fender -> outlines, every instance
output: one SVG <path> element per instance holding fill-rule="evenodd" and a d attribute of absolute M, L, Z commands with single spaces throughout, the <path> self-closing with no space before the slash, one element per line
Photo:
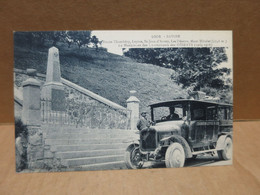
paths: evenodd
<path fill-rule="evenodd" d="M 218 138 L 216 146 L 216 150 L 223 150 L 225 145 L 225 141 L 227 137 L 230 137 L 232 140 L 232 136 L 229 134 L 225 134 L 223 135 L 222 135 Z"/>
<path fill-rule="evenodd" d="M 135 147 L 139 147 L 139 142 L 137 141 L 135 141 L 129 145 L 126 149 L 126 151 L 130 151 L 131 149 Z"/>
<path fill-rule="evenodd" d="M 161 140 L 161 143 L 170 142 L 176 142 L 180 143 L 183 147 L 185 152 L 185 157 L 188 158 L 192 158 L 192 155 L 190 147 L 186 140 L 182 137 L 178 135 L 173 135 L 169 137 L 167 137 Z"/>

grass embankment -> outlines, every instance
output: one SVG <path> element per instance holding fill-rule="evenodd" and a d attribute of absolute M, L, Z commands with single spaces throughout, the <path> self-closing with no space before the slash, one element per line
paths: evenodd
<path fill-rule="evenodd" d="M 126 107 L 126 101 L 130 95 L 129 90 L 137 90 L 136 95 L 140 101 L 141 110 L 146 108 L 146 106 L 154 102 L 163 101 L 186 96 L 186 92 L 179 86 L 172 81 L 170 77 L 172 70 L 148 64 L 138 63 L 126 57 L 112 54 L 102 50 L 98 51 L 88 48 L 81 48 L 80 50 L 75 47 L 67 48 L 67 46 L 59 45 L 60 59 L 62 77 L 83 87 L 112 101 Z M 48 48 L 40 49 L 31 49 L 15 46 L 15 51 L 14 55 L 15 61 L 15 68 L 23 69 L 30 68 L 35 68 L 40 73 L 46 73 L 47 64 Z"/>

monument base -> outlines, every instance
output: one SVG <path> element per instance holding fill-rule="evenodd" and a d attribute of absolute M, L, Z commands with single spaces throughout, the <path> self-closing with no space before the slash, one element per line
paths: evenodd
<path fill-rule="evenodd" d="M 64 86 L 60 83 L 47 83 L 43 85 L 42 90 L 41 98 L 44 100 L 50 100 L 51 102 L 51 108 L 49 109 L 56 111 L 64 111 L 65 109 L 65 95 Z"/>

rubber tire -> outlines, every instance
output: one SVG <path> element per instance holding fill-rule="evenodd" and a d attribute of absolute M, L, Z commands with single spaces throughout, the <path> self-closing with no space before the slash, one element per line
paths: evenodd
<path fill-rule="evenodd" d="M 135 150 L 137 150 L 137 147 L 133 147 L 131 148 L 126 150 L 125 155 L 125 162 L 128 169 L 138 169 L 143 168 L 138 166 L 137 166 L 132 163 L 131 158 L 132 152 Z M 138 145 L 138 149 L 139 151 L 139 147 Z"/>
<path fill-rule="evenodd" d="M 185 162 L 185 154 L 183 146 L 179 143 L 172 143 L 168 148 L 166 152 L 165 159 L 165 163 L 167 168 L 176 168 L 183 167 Z M 179 159 L 176 159 L 177 158 Z"/>
<path fill-rule="evenodd" d="M 224 150 L 221 150 L 221 156 L 223 160 L 231 160 L 232 158 L 232 149 L 233 145 L 232 140 L 230 137 L 228 137 L 225 139 L 224 146 Z"/>
<path fill-rule="evenodd" d="M 222 155 L 222 150 L 218 150 L 220 151 L 217 151 L 219 159 L 221 160 L 225 160 L 224 159 Z"/>

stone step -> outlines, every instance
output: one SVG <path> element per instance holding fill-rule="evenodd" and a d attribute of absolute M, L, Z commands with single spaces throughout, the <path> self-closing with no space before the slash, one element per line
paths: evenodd
<path fill-rule="evenodd" d="M 124 159 L 124 155 L 110 155 L 106 156 L 90 157 L 81 158 L 71 159 L 64 159 L 62 160 L 62 164 L 68 167 L 74 167 L 84 165 L 88 165 L 102 163 L 112 162 L 123 161 Z"/>
<path fill-rule="evenodd" d="M 111 129 L 105 128 L 92 128 L 84 126 L 80 127 L 81 126 L 76 127 L 76 125 L 70 125 L 64 124 L 66 125 L 54 124 L 43 124 L 42 127 L 48 130 L 48 129 L 51 130 L 66 130 L 70 129 L 81 130 L 85 129 L 84 130 L 88 129 L 86 130 L 125 130 L 123 129 L 115 128 Z"/>
<path fill-rule="evenodd" d="M 95 131 L 132 131 L 134 130 L 126 129 L 96 129 L 80 128 L 71 127 L 67 128 L 57 128 L 59 127 L 55 128 L 43 127 L 46 131 L 63 131 L 63 132 L 67 131 L 71 131 L 71 130 L 80 132 L 81 131 L 90 131 L 88 132 Z"/>
<path fill-rule="evenodd" d="M 94 150 L 111 149 L 126 149 L 126 147 L 130 144 L 128 143 L 116 143 L 112 144 L 95 144 L 77 145 L 51 145 L 51 151 L 54 152 L 61 152 L 78 151 Z"/>
<path fill-rule="evenodd" d="M 113 162 L 99 163 L 96 164 L 86 165 L 84 165 L 71 168 L 71 171 L 90 171 L 107 170 L 112 170 L 127 169 L 126 164 L 125 166 L 125 161 L 117 161 Z M 70 170 L 69 168 L 65 170 L 63 171 L 66 171 Z"/>
<path fill-rule="evenodd" d="M 42 126 L 42 129 L 44 129 L 44 131 L 49 133 L 50 132 L 64 132 L 62 133 L 71 132 L 98 132 L 111 131 L 109 132 L 116 131 L 133 131 L 135 130 L 123 129 L 90 129 L 85 127 L 83 128 L 78 128 L 71 126 Z"/>
<path fill-rule="evenodd" d="M 119 133 L 128 134 L 132 134 L 138 131 L 126 130 L 90 130 L 92 131 L 87 130 L 83 130 L 79 131 L 72 129 L 68 130 L 58 130 L 60 131 L 55 130 L 51 131 L 53 130 L 44 131 L 46 130 L 43 131 L 47 133 L 46 134 L 74 134 L 72 133 L 79 134 L 101 134 L 99 133 L 106 134 L 121 134 Z"/>
<path fill-rule="evenodd" d="M 103 139 L 97 138 L 79 139 L 69 139 L 71 138 L 63 139 L 46 139 L 45 141 L 45 145 L 76 145 L 93 144 L 108 144 L 121 143 L 132 142 L 130 141 L 135 140 L 138 138 L 132 137 L 125 137 L 121 138 L 101 138 Z"/>
<path fill-rule="evenodd" d="M 118 138 L 133 137 L 137 137 L 140 135 L 133 133 L 117 133 L 119 134 L 113 133 L 93 133 L 85 134 L 69 133 L 65 134 L 51 133 L 46 135 L 46 138 L 53 139 L 87 139 L 92 139 L 97 138 L 101 139 L 114 138 Z"/>
<path fill-rule="evenodd" d="M 63 152 L 57 152 L 56 155 L 58 158 L 65 159 L 81 158 L 88 157 L 102 156 L 119 155 L 124 155 L 125 153 L 126 148 L 122 149 L 124 148 L 120 149 L 115 149 L 97 150 L 91 150 L 81 151 Z"/>

